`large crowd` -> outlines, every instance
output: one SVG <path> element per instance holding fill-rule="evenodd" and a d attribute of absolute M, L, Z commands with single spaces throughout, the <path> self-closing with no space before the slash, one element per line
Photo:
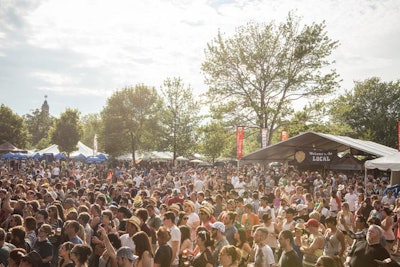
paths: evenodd
<path fill-rule="evenodd" d="M 17 168 L 4 161 L 0 167 L 0 267 L 44 267 L 57 266 L 62 267 L 85 266 L 108 267 L 167 267 L 171 266 L 218 267 L 250 266 L 259 267 L 334 267 L 397 266 L 395 258 L 400 252 L 400 201 L 389 188 L 388 177 L 368 176 L 367 182 L 357 174 L 334 172 L 301 171 L 283 166 L 266 168 L 256 165 L 246 165 L 240 168 L 230 165 L 216 167 L 198 168 L 189 165 L 143 164 L 133 166 L 127 163 L 120 163 L 116 168 L 109 168 L 105 165 L 88 165 L 71 162 L 43 162 L 29 160 L 18 163 Z"/>

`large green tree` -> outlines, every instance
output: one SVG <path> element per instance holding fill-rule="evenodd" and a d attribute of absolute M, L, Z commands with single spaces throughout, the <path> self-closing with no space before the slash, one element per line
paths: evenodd
<path fill-rule="evenodd" d="M 107 103 L 101 114 L 104 124 L 104 129 L 101 138 L 105 152 L 113 156 L 117 156 L 130 151 L 135 161 L 135 151 L 154 149 L 157 145 L 160 135 L 159 115 L 162 105 L 160 98 L 155 88 L 140 84 L 133 87 L 128 87 L 114 92 L 112 96 L 108 98 Z"/>
<path fill-rule="evenodd" d="M 314 100 L 330 94 L 338 84 L 338 75 L 334 69 L 329 69 L 331 62 L 329 58 L 333 50 L 338 46 L 338 42 L 330 39 L 327 34 L 325 23 L 314 23 L 301 27 L 299 18 L 290 13 L 285 21 L 277 26 L 273 23 L 265 24 L 250 23 L 238 28 L 232 37 L 226 38 L 220 33 L 207 47 L 205 53 L 205 60 L 201 66 L 206 78 L 206 82 L 210 87 L 207 93 L 209 97 L 212 108 L 223 110 L 225 117 L 231 119 L 237 123 L 251 127 L 267 128 L 267 143 L 270 144 L 274 131 L 281 125 L 282 121 L 288 120 L 293 112 L 293 101 L 301 99 L 308 101 Z"/>
<path fill-rule="evenodd" d="M 54 122 L 53 128 L 51 128 L 50 133 L 51 141 L 59 146 L 59 151 L 66 152 L 69 157 L 69 154 L 77 149 L 77 144 L 80 139 L 82 135 L 82 127 L 80 123 L 79 112 L 78 110 L 74 109 L 67 108 L 66 111 L 60 114 L 60 118 L 56 118 Z"/>
<path fill-rule="evenodd" d="M 31 114 L 26 114 L 24 117 L 26 124 L 31 135 L 31 146 L 38 149 L 42 149 L 46 147 L 52 143 L 49 137 L 49 131 L 53 123 L 53 119 L 46 110 L 40 109 L 34 109 Z"/>
<path fill-rule="evenodd" d="M 94 137 L 96 134 L 99 138 L 103 128 L 103 123 L 100 114 L 96 113 L 92 113 L 94 114 L 88 114 L 84 116 L 81 118 L 81 122 L 83 129 L 83 133 L 81 139 L 82 142 L 92 147 L 94 143 Z M 98 150 L 101 151 L 102 147 L 98 147 Z M 101 144 L 100 140 L 97 144 Z"/>
<path fill-rule="evenodd" d="M 0 144 L 8 142 L 18 147 L 23 149 L 27 148 L 29 144 L 29 140 L 30 136 L 26 125 L 24 120 L 19 115 L 15 113 L 8 107 L 1 103 L 0 110 Z"/>
<path fill-rule="evenodd" d="M 164 132 L 163 139 L 167 148 L 173 152 L 173 159 L 175 160 L 178 155 L 185 156 L 192 154 L 196 145 L 196 139 L 195 132 L 201 117 L 199 114 L 200 110 L 199 104 L 194 99 L 192 90 L 190 86 L 185 86 L 181 78 L 169 78 L 165 80 L 161 89 L 164 107 L 163 108 L 163 114 L 161 118 L 161 122 L 164 128 Z"/>
<path fill-rule="evenodd" d="M 359 138 L 372 141 L 395 148 L 397 147 L 397 123 L 400 116 L 400 81 L 383 82 L 380 78 L 374 77 L 362 81 L 356 82 L 353 90 L 347 91 L 332 102 L 332 107 L 331 112 L 332 116 L 332 120 L 350 126 L 354 132 L 353 136 Z"/>

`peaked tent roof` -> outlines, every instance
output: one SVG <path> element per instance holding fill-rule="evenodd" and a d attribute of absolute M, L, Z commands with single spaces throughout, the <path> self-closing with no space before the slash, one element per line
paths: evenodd
<path fill-rule="evenodd" d="M 400 171 L 400 152 L 397 152 L 390 155 L 378 158 L 373 160 L 369 160 L 365 162 L 365 167 L 368 169 L 377 169 L 385 171 L 390 169 L 392 171 Z"/>
<path fill-rule="evenodd" d="M 82 154 L 86 157 L 93 156 L 93 149 L 87 146 L 80 141 L 78 141 L 77 148 L 78 146 L 78 150 L 71 152 L 70 157 L 73 158 L 76 156 L 80 155 L 78 154 Z"/>
<path fill-rule="evenodd" d="M 6 142 L 0 145 L 0 153 L 12 152 L 14 153 L 19 152 L 23 153 L 27 153 L 27 150 L 21 149 L 20 149 L 16 147 L 12 144 L 8 142 Z"/>
<path fill-rule="evenodd" d="M 42 155 L 45 154 L 52 154 L 56 155 L 56 154 L 60 153 L 58 146 L 59 145 L 54 144 L 50 146 L 41 150 L 36 152 L 36 154 Z"/>
<path fill-rule="evenodd" d="M 337 136 L 328 134 L 313 132 L 305 132 L 285 140 L 262 149 L 258 150 L 243 157 L 242 160 L 264 160 L 269 162 L 280 161 L 285 161 L 294 159 L 294 155 L 297 150 L 308 149 L 332 150 L 336 150 L 340 153 L 349 149 L 354 149 L 378 157 L 388 156 L 398 151 L 397 150 L 371 141 L 366 141 L 345 136 Z"/>

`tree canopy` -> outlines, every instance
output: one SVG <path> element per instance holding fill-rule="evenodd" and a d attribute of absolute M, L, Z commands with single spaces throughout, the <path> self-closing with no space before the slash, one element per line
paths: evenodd
<path fill-rule="evenodd" d="M 27 128 L 24 120 L 20 116 L 15 113 L 8 107 L 3 104 L 0 107 L 0 144 L 7 142 L 11 143 L 16 146 L 21 148 L 25 148 L 28 146 L 29 142 L 30 135 Z"/>
<path fill-rule="evenodd" d="M 128 152 L 132 153 L 133 159 L 135 159 L 134 153 L 138 150 L 146 150 L 155 147 L 159 139 L 160 127 L 158 119 L 162 104 L 159 96 L 155 88 L 140 84 L 133 87 L 128 87 L 121 90 L 117 91 L 107 100 L 107 104 L 102 112 L 102 117 L 104 124 L 104 128 L 101 139 L 106 153 L 115 156 Z"/>
<path fill-rule="evenodd" d="M 79 110 L 67 108 L 65 112 L 62 113 L 58 119 L 55 119 L 54 125 L 50 132 L 51 141 L 59 146 L 59 150 L 65 152 L 69 155 L 69 154 L 77 149 L 76 145 L 80 140 L 82 133 L 82 127 L 80 123 L 79 114 Z"/>
<path fill-rule="evenodd" d="M 356 82 L 353 90 L 347 91 L 332 102 L 332 106 L 331 113 L 334 120 L 343 125 L 347 125 L 354 131 L 353 136 L 363 139 L 372 141 L 395 148 L 397 147 L 397 122 L 400 117 L 400 81 L 383 82 L 380 78 L 374 77 L 362 81 Z"/>
<path fill-rule="evenodd" d="M 332 63 L 329 58 L 333 50 L 338 46 L 338 42 L 330 39 L 327 34 L 325 23 L 307 25 L 300 27 L 300 19 L 289 13 L 285 22 L 276 26 L 272 23 L 266 24 L 249 23 L 237 29 L 236 33 L 231 38 L 226 38 L 220 33 L 207 46 L 205 53 L 206 59 L 201 66 L 206 78 L 206 82 L 210 87 L 207 94 L 214 109 L 222 110 L 226 118 L 243 125 L 268 129 L 267 136 L 267 144 L 271 143 L 273 133 L 280 125 L 282 121 L 289 118 L 293 111 L 293 101 L 303 98 L 311 100 L 330 94 L 338 84 L 338 76 L 334 69 L 328 69 Z"/>

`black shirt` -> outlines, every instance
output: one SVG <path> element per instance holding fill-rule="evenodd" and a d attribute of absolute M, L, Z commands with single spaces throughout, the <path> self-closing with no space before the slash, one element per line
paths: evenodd
<path fill-rule="evenodd" d="M 362 241 L 357 243 L 354 248 L 350 251 L 349 255 L 351 258 L 349 266 L 352 267 L 379 267 L 378 263 L 374 261 L 375 259 L 379 260 L 383 260 L 390 257 L 390 256 L 386 249 L 380 244 L 368 245 L 367 241 Z"/>
<path fill-rule="evenodd" d="M 290 251 L 282 253 L 280 258 L 279 261 L 279 266 L 282 267 L 302 267 L 302 263 L 299 257 L 295 251 L 293 250 Z"/>
<path fill-rule="evenodd" d="M 165 244 L 165 245 L 159 247 L 156 251 L 154 259 L 154 263 L 160 264 L 160 267 L 167 267 L 171 266 L 172 256 L 172 249 L 169 245 Z"/>

